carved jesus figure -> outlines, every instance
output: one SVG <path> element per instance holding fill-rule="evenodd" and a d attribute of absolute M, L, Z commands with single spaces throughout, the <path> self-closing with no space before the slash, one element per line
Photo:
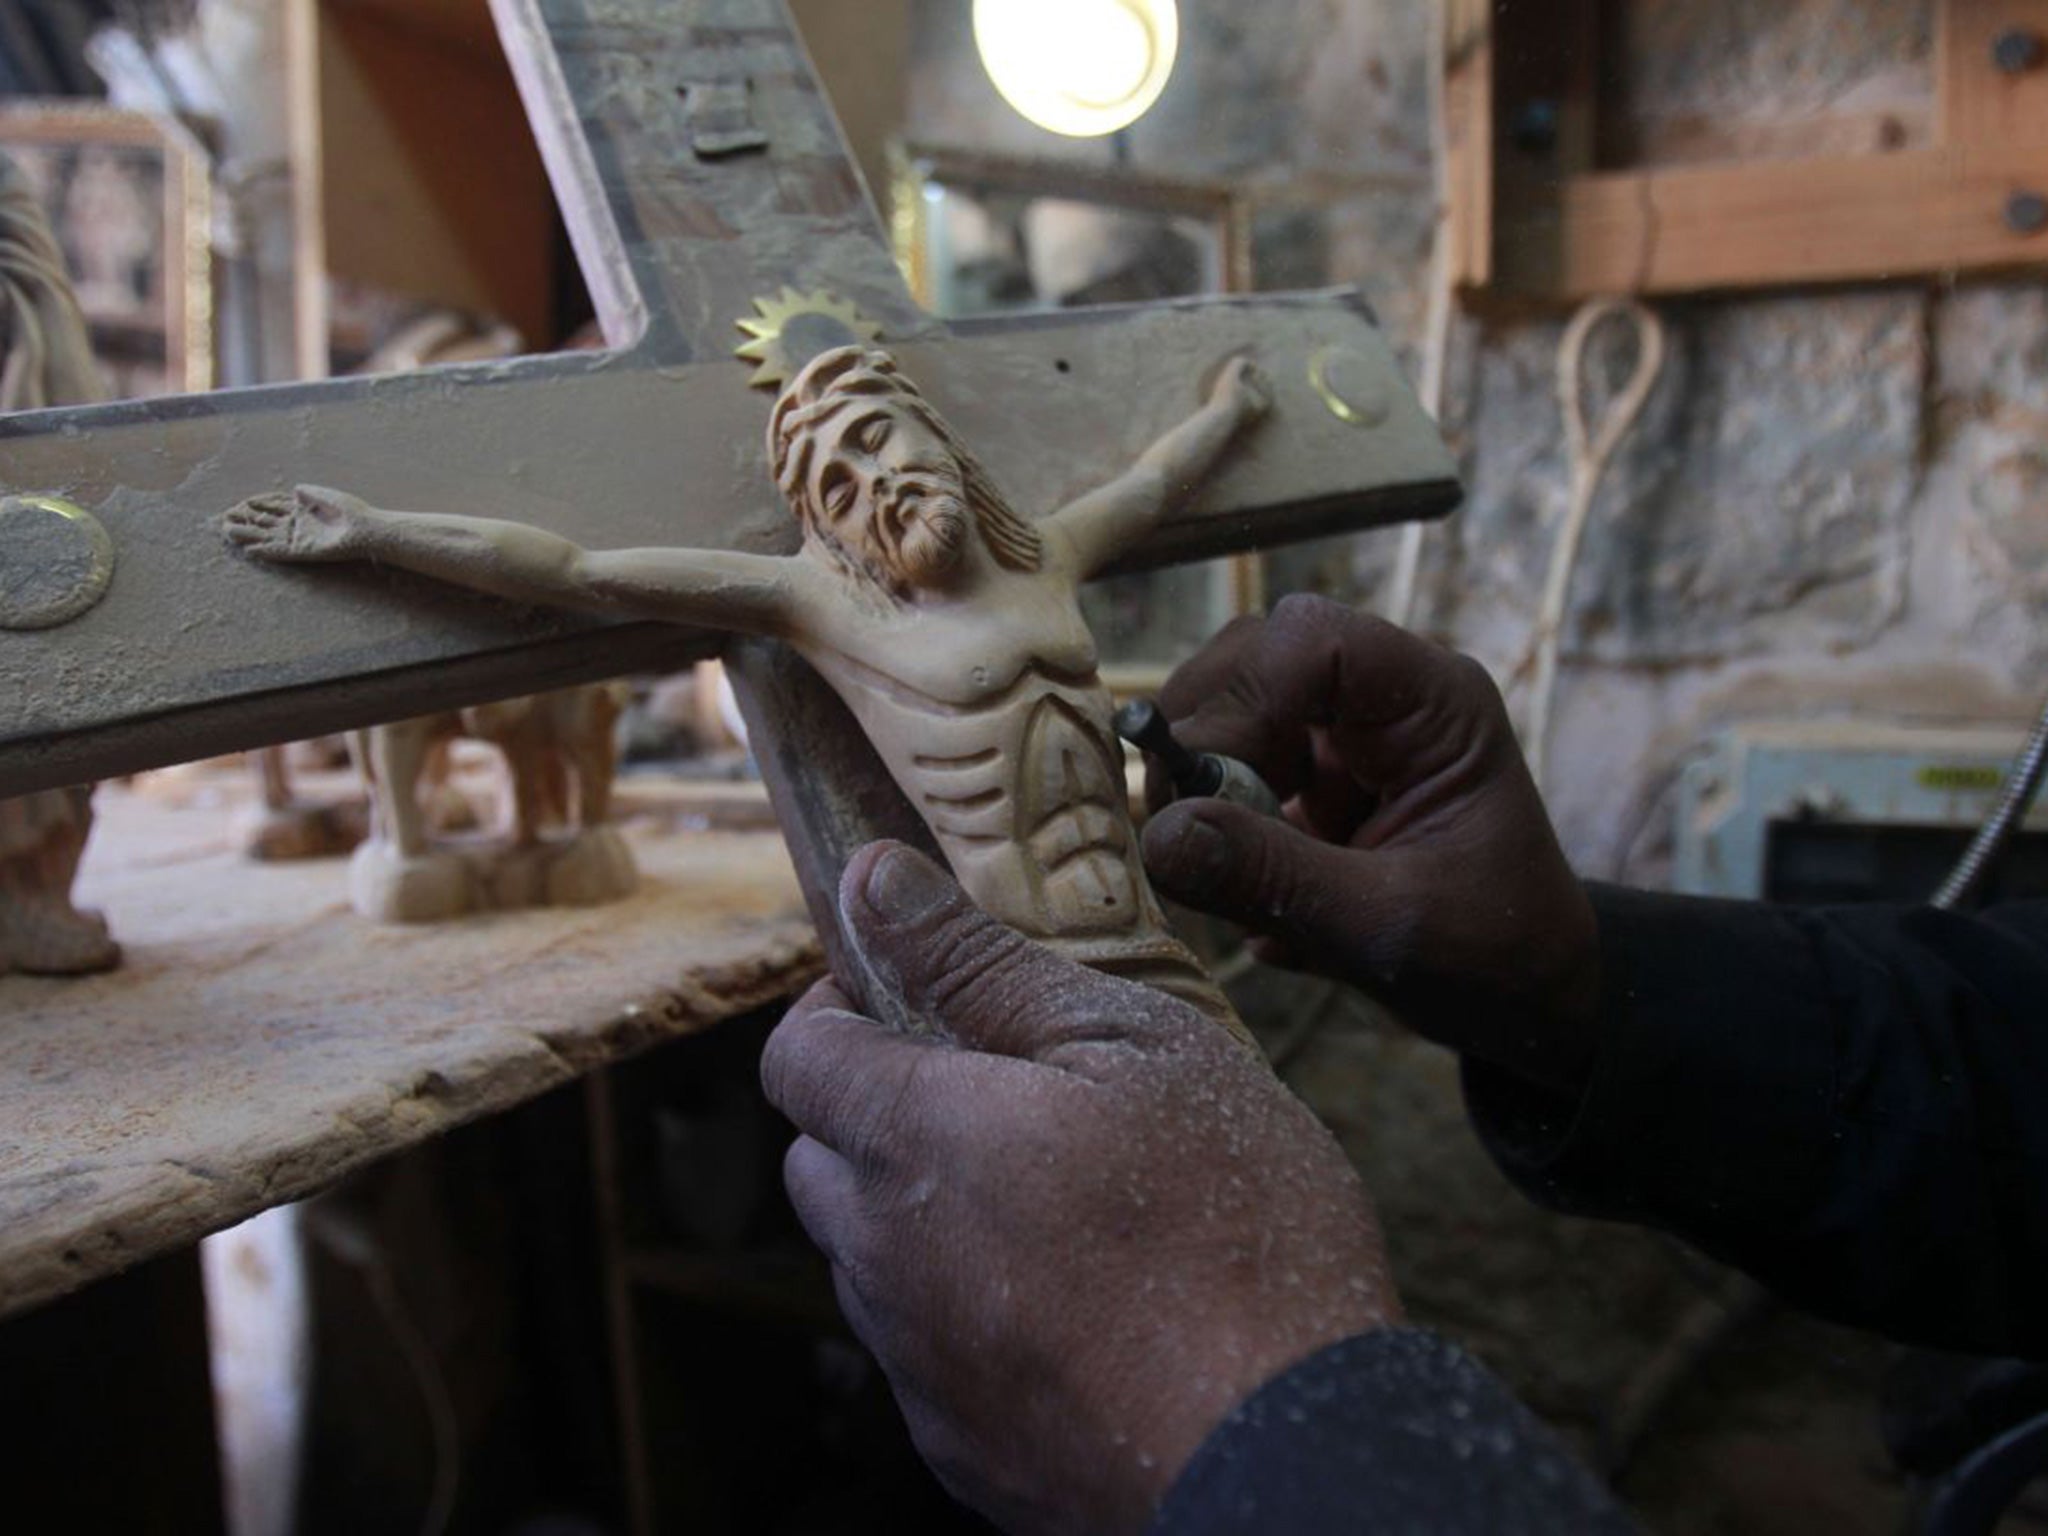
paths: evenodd
<path fill-rule="evenodd" d="M 768 447 L 774 476 L 805 533 L 799 553 L 784 558 L 683 548 L 589 551 L 539 528 L 501 521 L 377 509 L 350 495 L 314 487 L 249 499 L 225 515 L 225 534 L 252 555 L 281 562 L 372 560 L 516 600 L 777 636 L 794 646 L 841 695 L 934 835 L 965 889 L 989 913 L 1081 962 L 1174 993 L 1241 1030 L 1225 999 L 1170 929 L 1142 871 L 1096 646 L 1078 605 L 1078 586 L 1139 540 L 1212 468 L 1234 436 L 1270 408 L 1266 382 L 1241 358 L 1226 363 L 1201 408 L 1148 449 L 1129 472 L 1034 524 L 1009 507 L 979 463 L 885 352 L 845 346 L 816 357 L 786 388 L 772 411 Z"/>

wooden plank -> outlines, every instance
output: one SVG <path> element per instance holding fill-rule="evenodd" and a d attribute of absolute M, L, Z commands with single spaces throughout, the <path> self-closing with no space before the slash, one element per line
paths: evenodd
<path fill-rule="evenodd" d="M 2004 220 L 2008 198 L 2020 187 L 2048 187 L 2048 150 L 2020 146 L 1968 151 L 1944 149 L 1761 165 L 1686 167 L 1651 173 L 1610 173 L 1571 178 L 1553 206 L 1503 209 L 1496 251 L 1498 289 L 1508 294 L 1568 302 L 1616 292 L 1652 294 L 1883 279 L 2037 266 L 2048 261 L 2048 234 L 2017 234 Z"/>
<path fill-rule="evenodd" d="M 889 182 L 889 145 L 901 132 L 906 118 L 913 29 L 911 0 L 865 0 L 854 6 L 839 0 L 791 0 L 791 8 L 806 50 L 827 91 L 833 109 L 872 195 L 879 201 Z"/>
<path fill-rule="evenodd" d="M 122 970 L 81 981 L 0 977 L 0 1316 L 21 1310 L 327 1184 L 374 1159 L 567 1083 L 593 1068 L 794 994 L 821 972 L 821 958 L 779 835 L 696 833 L 666 822 L 626 823 L 644 888 L 627 901 L 597 908 L 522 912 L 430 927 L 379 928 L 348 911 L 341 864 L 249 865 L 232 827 L 236 798 L 251 795 L 246 774 L 196 770 L 141 791 L 105 787 L 79 897 L 106 911 L 128 952 Z"/>
<path fill-rule="evenodd" d="M 2048 192 L 2048 68 L 2004 75 L 1991 63 L 1992 40 L 2008 27 L 2048 34 L 2048 0 L 1938 0 L 1939 125 L 1932 146 L 1916 142 L 1908 125 L 1879 119 L 1836 125 L 1822 141 L 1839 143 L 1851 131 L 1873 141 L 1870 154 L 1824 153 L 1767 162 L 1671 165 L 1640 170 L 1592 171 L 1576 107 L 1585 69 L 1561 69 L 1557 40 L 1584 32 L 1590 7 L 1576 0 L 1570 11 L 1489 0 L 1449 0 L 1452 36 L 1445 96 L 1451 113 L 1451 181 L 1455 284 L 1467 296 L 1566 304 L 1609 293 L 1662 294 L 1936 276 L 2034 267 L 2048 260 L 2048 237 L 2009 228 L 2006 207 L 2016 192 Z M 1518 106 L 1538 97 L 1560 103 L 1557 152 L 1533 163 L 1504 138 Z"/>
<path fill-rule="evenodd" d="M 652 5 L 642 0 L 491 0 L 500 33 L 608 339 L 670 364 L 728 356 L 753 297 L 782 287 L 825 288 L 854 301 L 893 338 L 939 336 L 945 329 L 916 307 L 881 235 L 879 220 L 828 102 L 780 0 Z M 741 85 L 768 143 L 756 152 L 700 154 L 695 117 L 705 85 Z"/>
<path fill-rule="evenodd" d="M 2048 144 L 2048 59 L 2018 73 L 2003 72 L 1993 59 L 1994 42 L 2005 32 L 2030 34 L 2048 47 L 2048 0 L 1938 0 L 1937 70 L 1942 140 L 1947 147 L 1975 151 Z M 2033 188 L 2048 196 L 2048 181 Z"/>
<path fill-rule="evenodd" d="M 388 506 L 521 518 L 602 548 L 671 545 L 787 553 L 798 533 L 771 484 L 762 443 L 770 397 L 744 388 L 739 362 L 664 370 L 635 355 L 573 355 L 374 379 L 14 416 L 0 422 L 10 488 L 67 497 L 97 514 L 115 541 L 118 566 L 104 602 L 67 626 L 0 634 L 0 795 L 641 669 L 677 666 L 713 651 L 721 637 L 658 625 L 616 624 L 498 602 L 376 568 L 286 571 L 237 558 L 213 526 L 219 512 L 243 497 L 300 479 L 344 486 Z M 1234 349 L 1248 350 L 1276 379 L 1277 411 L 1185 512 L 1125 562 L 1133 569 L 1449 511 L 1459 494 L 1447 451 L 1403 384 L 1385 339 L 1354 296 L 1258 296 L 1055 316 L 895 350 L 1020 506 L 1039 515 L 1130 463 L 1149 441 L 1196 406 L 1202 374 Z M 1349 349 L 1383 385 L 1384 421 L 1365 430 L 1337 419 L 1315 392 L 1309 362 L 1324 347 Z"/>
<path fill-rule="evenodd" d="M 1449 206 L 1447 215 L 1454 286 L 1461 290 L 1483 289 L 1493 282 L 1494 196 L 1497 157 L 1495 97 L 1496 53 L 1494 41 L 1492 0 L 1444 0 L 1446 78 L 1443 82 Z"/>

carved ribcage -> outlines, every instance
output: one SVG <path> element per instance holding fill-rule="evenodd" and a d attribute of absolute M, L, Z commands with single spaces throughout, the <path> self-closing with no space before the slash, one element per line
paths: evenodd
<path fill-rule="evenodd" d="M 1018 757 L 1019 827 L 1029 879 L 1033 881 L 1048 932 L 1061 934 L 1100 933 L 1129 929 L 1141 918 L 1141 898 L 1131 865 L 1121 766 L 1103 732 L 1064 699 L 1049 694 L 1035 702 Z"/>

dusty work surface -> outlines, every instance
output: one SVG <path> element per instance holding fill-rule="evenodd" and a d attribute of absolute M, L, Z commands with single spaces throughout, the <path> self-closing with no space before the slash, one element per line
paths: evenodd
<path fill-rule="evenodd" d="M 611 907 L 502 914 L 429 928 L 375 928 L 348 910 L 342 861 L 260 866 L 242 860 L 234 799 L 244 799 L 246 776 L 216 772 L 132 790 L 104 786 L 80 903 L 105 910 L 128 955 L 121 971 L 77 981 L 0 976 L 0 1315 L 20 1310 L 322 1186 L 342 1173 L 462 1122 L 518 1104 L 600 1065 L 795 992 L 819 971 L 818 951 L 779 835 L 698 831 L 687 816 L 640 815 L 624 822 L 644 877 L 640 893 Z"/>

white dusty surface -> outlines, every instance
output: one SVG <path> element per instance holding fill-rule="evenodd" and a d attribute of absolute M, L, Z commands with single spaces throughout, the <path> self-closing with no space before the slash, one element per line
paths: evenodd
<path fill-rule="evenodd" d="M 79 981 L 0 977 L 0 1315 L 19 1310 L 313 1190 L 351 1169 L 475 1117 L 507 1108 L 662 1039 L 703 1028 L 799 989 L 820 971 L 819 952 L 778 834 L 691 831 L 679 817 L 637 817 L 625 825 L 645 878 L 634 897 L 606 907 L 497 914 L 434 927 L 377 928 L 348 911 L 344 861 L 259 866 L 242 860 L 235 803 L 246 799 L 247 776 L 213 770 L 145 780 L 143 789 L 104 787 L 79 899 L 106 912 L 128 955 L 120 971 Z"/>

